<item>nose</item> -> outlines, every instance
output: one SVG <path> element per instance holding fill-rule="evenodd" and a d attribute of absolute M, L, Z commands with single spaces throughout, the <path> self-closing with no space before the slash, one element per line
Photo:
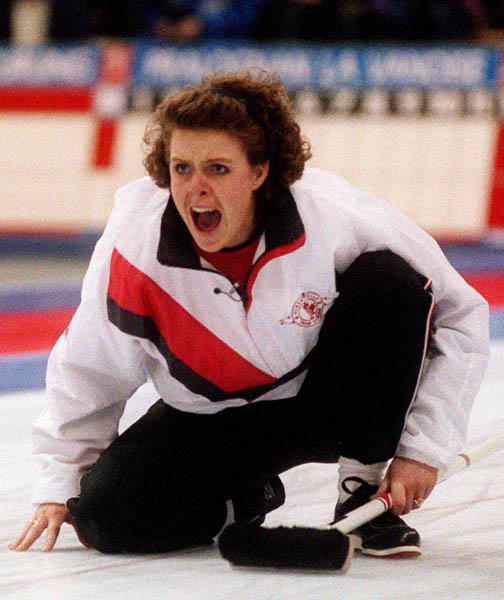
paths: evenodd
<path fill-rule="evenodd" d="M 207 180 L 203 173 L 196 171 L 193 175 L 190 182 L 189 187 L 189 191 L 192 197 L 204 197 L 208 195 L 210 191 L 209 185 Z"/>

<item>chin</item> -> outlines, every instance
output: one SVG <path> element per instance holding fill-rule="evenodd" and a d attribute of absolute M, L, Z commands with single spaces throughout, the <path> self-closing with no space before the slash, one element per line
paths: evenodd
<path fill-rule="evenodd" d="M 220 240 L 213 240 L 205 239 L 200 236 L 193 236 L 193 238 L 198 247 L 207 252 L 216 252 L 222 250 L 225 246 L 224 242 Z"/>

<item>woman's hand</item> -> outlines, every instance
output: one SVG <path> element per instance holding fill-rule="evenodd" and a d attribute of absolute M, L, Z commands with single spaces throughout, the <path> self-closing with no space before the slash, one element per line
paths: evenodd
<path fill-rule="evenodd" d="M 438 469 L 417 461 L 411 459 L 400 457 L 396 457 L 392 461 L 378 490 L 372 499 L 385 493 L 390 493 L 392 497 L 392 507 L 391 512 L 397 515 L 408 514 L 412 509 L 418 509 L 432 491 L 436 484 L 438 473 Z"/>
<path fill-rule="evenodd" d="M 48 503 L 39 505 L 34 514 L 33 519 L 28 522 L 18 539 L 8 546 L 12 551 L 24 551 L 31 547 L 34 542 L 47 530 L 45 544 L 41 551 L 48 552 L 52 550 L 58 537 L 62 523 L 72 523 L 72 519 L 68 510 L 64 504 L 52 503 Z"/>

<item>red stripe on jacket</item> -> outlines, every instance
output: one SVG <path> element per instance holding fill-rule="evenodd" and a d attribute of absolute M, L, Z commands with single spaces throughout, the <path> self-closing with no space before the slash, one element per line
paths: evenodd
<path fill-rule="evenodd" d="M 150 278 L 126 260 L 118 251 L 114 250 L 111 262 L 111 271 L 108 294 L 120 307 L 139 316 L 152 319 L 171 352 L 189 368 L 226 392 L 232 392 L 256 386 L 273 383 L 275 378 L 254 366 L 219 338 L 194 317 L 172 297 Z"/>

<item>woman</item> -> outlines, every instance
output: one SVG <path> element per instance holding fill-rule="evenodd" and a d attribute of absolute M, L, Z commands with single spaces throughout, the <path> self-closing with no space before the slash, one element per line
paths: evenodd
<path fill-rule="evenodd" d="M 431 238 L 394 209 L 329 173 L 304 167 L 311 151 L 300 135 L 285 89 L 269 74 L 244 72 L 211 76 L 200 85 L 169 96 L 159 105 L 145 139 L 149 149 L 145 164 L 150 175 L 119 190 L 111 217 L 94 253 L 84 283 L 81 304 L 67 332 L 60 338 L 50 357 L 47 380 L 48 407 L 35 426 L 35 451 L 44 467 L 33 498 L 38 508 L 12 549 L 25 551 L 47 529 L 44 551 L 52 550 L 62 523 L 72 522 L 82 542 L 103 552 L 163 552 L 212 541 L 231 521 L 261 523 L 265 514 L 281 505 L 285 496 L 278 474 L 306 462 L 339 462 L 337 516 L 388 490 L 392 494 L 395 511 L 357 529 L 358 548 L 378 556 L 419 555 L 420 536 L 398 516 L 419 507 L 435 486 L 438 469 L 448 466 L 464 442 L 470 409 L 480 383 L 488 353 L 488 315 L 486 302 L 455 273 Z M 127 400 L 150 376 L 161 398 L 138 422 L 118 437 L 118 423 Z"/>

